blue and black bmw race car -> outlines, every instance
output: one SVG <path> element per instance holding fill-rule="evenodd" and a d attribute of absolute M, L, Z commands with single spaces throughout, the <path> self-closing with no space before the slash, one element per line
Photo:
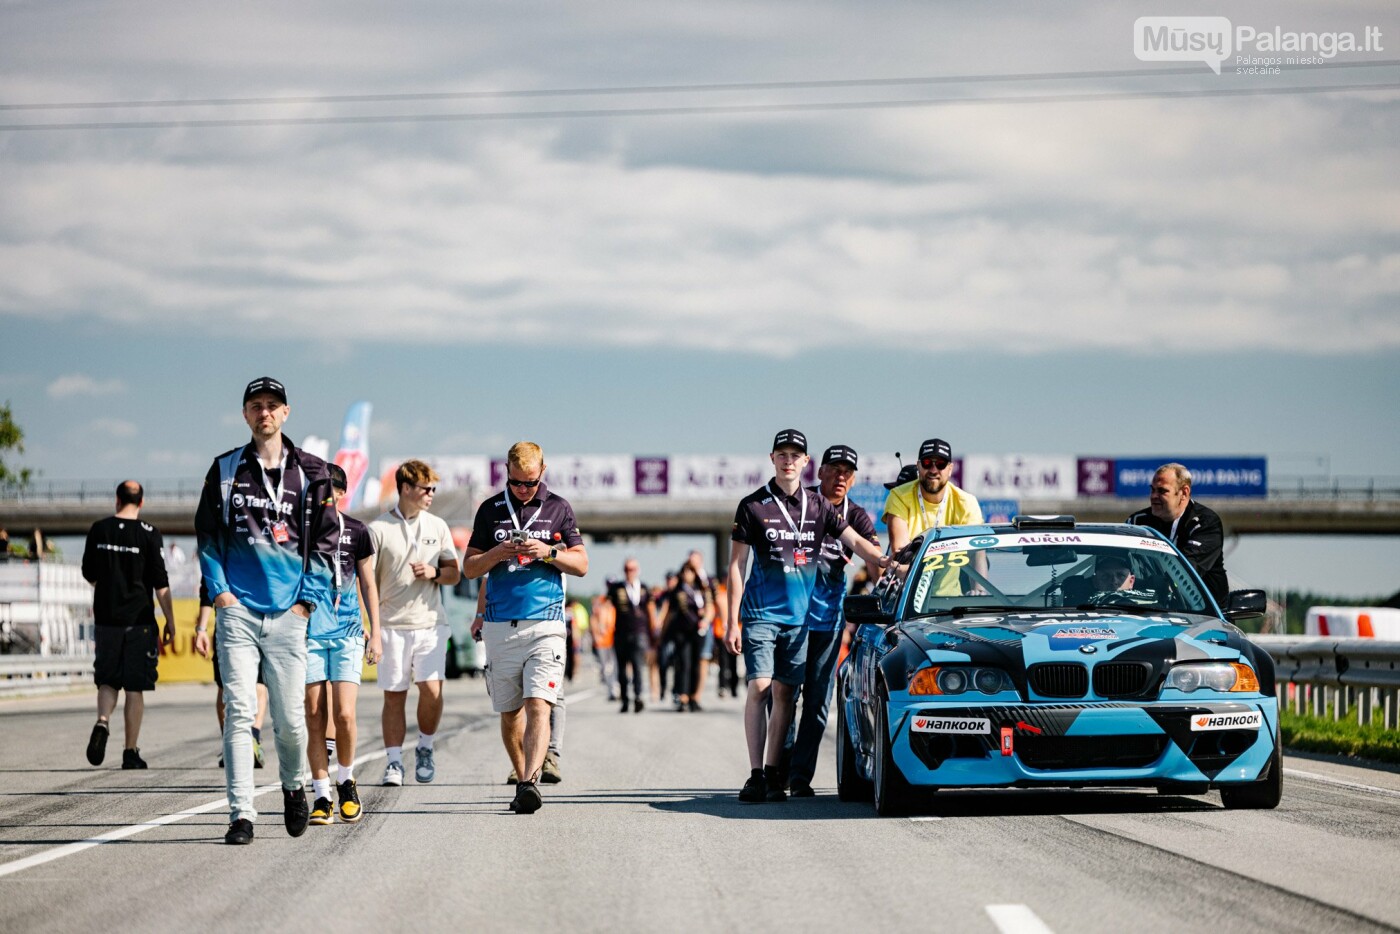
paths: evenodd
<path fill-rule="evenodd" d="M 1010 525 L 940 528 L 911 544 L 903 577 L 889 572 L 874 594 L 846 598 L 846 619 L 857 624 L 857 636 L 838 676 L 838 793 L 842 800 L 872 800 L 881 816 L 906 813 L 925 792 L 949 787 L 1144 786 L 1170 793 L 1200 794 L 1216 788 L 1226 808 L 1274 808 L 1281 798 L 1281 763 L 1274 670 L 1270 658 L 1229 621 L 1263 614 L 1263 591 L 1235 591 L 1222 612 L 1194 570 L 1169 541 L 1141 526 L 1078 524 L 1071 517 L 1018 518 Z"/>

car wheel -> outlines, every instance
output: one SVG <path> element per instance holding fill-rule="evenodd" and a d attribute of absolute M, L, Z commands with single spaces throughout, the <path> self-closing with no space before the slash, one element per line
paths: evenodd
<path fill-rule="evenodd" d="M 913 801 L 913 792 L 893 758 L 886 701 L 881 697 L 877 702 L 878 712 L 875 740 L 875 772 L 873 786 L 875 810 L 881 816 L 903 816 L 909 814 Z"/>
<path fill-rule="evenodd" d="M 1243 785 L 1225 786 L 1220 789 L 1223 806 L 1227 809 L 1274 809 L 1280 804 L 1282 789 L 1282 767 L 1281 746 L 1277 740 L 1270 763 L 1269 774 L 1264 779 Z"/>
<path fill-rule="evenodd" d="M 845 702 L 838 692 L 837 704 L 838 708 L 838 745 L 836 758 L 838 799 L 847 802 L 867 802 L 872 800 L 873 790 L 872 783 L 860 774 L 856 750 L 852 741 L 845 709 Z"/>

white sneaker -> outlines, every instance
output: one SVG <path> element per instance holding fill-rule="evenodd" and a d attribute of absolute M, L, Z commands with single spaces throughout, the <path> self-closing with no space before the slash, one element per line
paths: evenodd
<path fill-rule="evenodd" d="M 416 761 L 415 778 L 420 783 L 431 783 L 435 776 L 435 763 L 432 749 L 418 747 L 415 749 Z"/>
<path fill-rule="evenodd" d="M 404 769 L 401 763 L 397 762 L 391 762 L 387 764 L 381 783 L 382 786 L 402 786 L 404 778 Z"/>

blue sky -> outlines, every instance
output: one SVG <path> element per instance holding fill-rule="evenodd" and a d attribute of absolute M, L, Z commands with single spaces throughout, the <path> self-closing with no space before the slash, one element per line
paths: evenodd
<path fill-rule="evenodd" d="M 960 453 L 1267 454 L 1274 472 L 1400 477 L 1400 204 L 1397 66 L 1289 70 L 1272 77 L 1155 72 L 1132 56 L 1132 19 L 1171 11 L 1148 5 L 900 3 L 478 3 L 334 4 L 86 3 L 80 27 L 53 3 L 0 2 L 0 105 L 556 89 L 1108 71 L 1096 78 L 477 99 L 1 110 L 0 124 L 365 115 L 779 104 L 1388 84 L 1389 90 L 729 114 L 0 132 L 0 388 L 28 433 L 27 463 L 50 478 L 191 477 L 244 433 L 236 411 L 241 384 L 266 372 L 289 384 L 293 435 L 334 436 L 350 400 L 374 401 L 374 452 L 494 453 L 523 436 L 562 453 L 735 453 L 762 450 L 781 424 L 871 450 L 908 450 L 930 433 L 948 438 Z M 1393 540 L 1243 540 L 1231 558 L 1242 581 L 1394 592 L 1400 549 Z M 1191 10 L 1282 29 L 1380 29 L 1400 47 L 1400 16 L 1390 4 L 1280 4 Z"/>

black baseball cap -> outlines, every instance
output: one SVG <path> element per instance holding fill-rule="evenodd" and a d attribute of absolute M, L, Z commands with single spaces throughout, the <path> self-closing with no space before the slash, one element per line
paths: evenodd
<path fill-rule="evenodd" d="M 806 436 L 798 429 L 783 429 L 776 434 L 771 449 L 775 451 L 782 447 L 795 447 L 805 455 L 808 449 Z"/>
<path fill-rule="evenodd" d="M 888 490 L 892 490 L 897 486 L 916 480 L 918 476 L 918 467 L 914 464 L 907 464 L 902 466 L 897 478 L 893 481 L 887 482 L 883 485 Z"/>
<path fill-rule="evenodd" d="M 837 463 L 846 463 L 854 470 L 858 469 L 858 455 L 854 449 L 845 445 L 833 445 L 824 452 L 821 459 L 821 465 Z"/>
<path fill-rule="evenodd" d="M 923 442 L 919 451 L 919 460 L 921 461 L 927 458 L 942 458 L 952 461 L 952 453 L 950 445 L 941 438 L 933 438 Z"/>
<path fill-rule="evenodd" d="M 247 385 L 243 397 L 244 405 L 253 397 L 259 394 L 270 394 L 276 397 L 284 404 L 288 402 L 284 386 L 281 382 L 269 377 L 261 377 L 252 381 Z"/>

